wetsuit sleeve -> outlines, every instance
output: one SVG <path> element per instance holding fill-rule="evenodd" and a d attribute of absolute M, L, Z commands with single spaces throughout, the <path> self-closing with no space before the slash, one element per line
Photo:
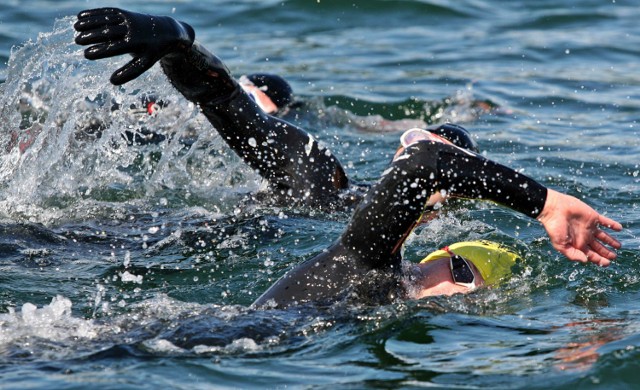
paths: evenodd
<path fill-rule="evenodd" d="M 263 177 L 268 180 L 281 195 L 320 207 L 325 204 L 329 204 L 336 199 L 340 191 L 348 186 L 348 180 L 340 163 L 329 150 L 323 147 L 310 135 L 300 128 L 280 119 L 264 113 L 231 76 L 229 71 L 219 59 L 196 42 L 187 52 L 175 52 L 164 57 L 161 61 L 162 67 L 172 83 L 186 98 L 200 105 L 202 111 L 232 149 Z"/>
<path fill-rule="evenodd" d="M 425 205 L 430 196 L 442 190 L 451 196 L 490 200 L 534 218 L 542 211 L 546 198 L 546 188 L 530 178 L 502 165 L 486 159 L 479 155 L 454 146 L 435 142 L 418 142 L 408 147 L 391 165 L 383 174 L 381 178 L 367 193 L 363 201 L 359 204 L 341 238 L 341 243 L 362 262 L 367 262 L 372 268 L 397 267 L 399 260 L 397 254 L 402 244 L 418 222 L 425 209 Z"/>

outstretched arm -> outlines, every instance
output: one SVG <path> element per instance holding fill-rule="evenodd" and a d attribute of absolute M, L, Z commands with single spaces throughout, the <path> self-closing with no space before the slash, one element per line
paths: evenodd
<path fill-rule="evenodd" d="M 340 191 L 348 186 L 348 181 L 340 163 L 327 149 L 322 147 L 308 134 L 300 128 L 264 113 L 242 89 L 219 58 L 194 41 L 195 33 L 191 27 L 170 17 L 161 17 L 136 13 L 115 8 L 102 8 L 80 12 L 75 28 L 79 33 L 76 37 L 76 43 L 91 46 L 85 50 L 85 57 L 94 60 L 127 54 L 131 54 L 134 58 L 111 76 L 111 83 L 118 85 L 125 83 L 139 76 L 159 61 L 172 84 L 188 99 L 201 107 L 204 113 L 232 149 L 284 196 L 315 206 L 329 205 L 337 199 Z"/>
<path fill-rule="evenodd" d="M 384 267 L 397 262 L 397 253 L 407 236 L 417 224 L 429 198 L 433 193 L 476 199 L 490 200 L 541 221 L 556 249 L 572 260 L 589 261 L 605 266 L 617 255 L 607 247 L 620 248 L 620 243 L 597 227 L 602 226 L 615 230 L 621 230 L 620 224 L 599 214 L 578 199 L 546 188 L 534 180 L 507 167 L 486 159 L 478 154 L 445 143 L 422 141 L 409 146 L 393 162 L 376 185 L 372 187 L 357 208 L 341 240 L 346 247 L 351 248 L 373 267 Z"/>

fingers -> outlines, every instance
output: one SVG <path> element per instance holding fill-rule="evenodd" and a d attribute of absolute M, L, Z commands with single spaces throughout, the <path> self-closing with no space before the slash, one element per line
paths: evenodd
<path fill-rule="evenodd" d="M 172 48 L 181 48 L 181 41 L 188 42 L 193 34 L 185 27 L 186 32 L 180 29 L 176 32 L 176 20 L 166 17 L 156 17 L 134 13 L 115 8 L 102 8 L 84 11 L 78 14 L 78 19 L 74 26 L 78 33 L 74 41 L 80 45 L 90 45 L 84 52 L 85 57 L 90 60 L 97 60 L 131 53 L 135 58 L 112 74 L 111 82 L 116 85 L 121 85 L 139 76 L 147 70 L 168 51 L 167 47 Z"/>
<path fill-rule="evenodd" d="M 595 238 L 599 241 L 607 245 L 616 249 L 620 249 L 621 247 L 621 243 L 617 240 L 612 237 L 607 233 L 601 230 L 597 230 L 594 235 Z"/>
<path fill-rule="evenodd" d="M 616 221 L 606 217 L 599 215 L 598 218 L 598 225 L 606 227 L 615 231 L 621 231 L 623 227 L 620 223 Z"/>
<path fill-rule="evenodd" d="M 572 245 L 568 247 L 560 246 L 556 248 L 570 260 L 584 263 L 589 262 L 596 264 L 602 267 L 606 267 L 610 265 L 612 260 L 616 260 L 617 254 L 613 251 L 604 245 L 598 240 L 595 239 L 579 247 L 574 246 Z M 599 232 L 605 235 L 610 238 L 605 232 Z"/>
<path fill-rule="evenodd" d="M 614 260 L 617 256 L 615 252 L 608 248 L 598 241 L 594 240 L 590 245 L 590 249 L 599 255 L 610 260 Z"/>
<path fill-rule="evenodd" d="M 112 84 L 117 85 L 121 85 L 136 78 L 145 72 L 152 67 L 155 62 L 154 60 L 146 56 L 137 57 L 132 60 L 112 74 L 110 80 Z"/>
<path fill-rule="evenodd" d="M 124 39 L 128 31 L 127 27 L 123 25 L 117 25 L 115 26 L 106 26 L 99 29 L 90 30 L 84 31 L 77 35 L 75 39 L 75 43 L 81 45 L 87 45 L 115 40 L 119 40 Z"/>
<path fill-rule="evenodd" d="M 94 60 L 125 54 L 132 51 L 125 39 L 128 32 L 128 27 L 124 24 L 125 19 L 120 10 L 113 8 L 103 8 L 84 11 L 78 15 L 78 21 L 74 24 L 74 28 L 80 33 L 75 38 L 75 42 L 80 45 L 88 45 L 97 44 L 85 50 L 85 56 L 87 59 Z"/>
<path fill-rule="evenodd" d="M 589 262 L 596 264 L 600 266 L 605 267 L 609 266 L 612 260 L 614 260 L 617 256 L 617 254 L 596 241 L 595 241 L 590 244 L 590 247 L 586 249 L 585 254 Z"/>
<path fill-rule="evenodd" d="M 78 19 L 85 19 L 93 17 L 102 16 L 109 16 L 116 15 L 120 14 L 122 10 L 117 8 L 109 7 L 104 7 L 106 8 L 101 8 L 85 10 L 80 12 L 77 16 Z"/>
<path fill-rule="evenodd" d="M 110 26 L 122 24 L 125 20 L 121 14 L 115 14 L 111 15 L 103 15 L 93 16 L 82 18 L 78 17 L 78 21 L 74 24 L 74 28 L 79 32 L 93 30 L 101 28 L 105 26 Z"/>
<path fill-rule="evenodd" d="M 599 230 L 594 233 L 593 238 L 582 246 L 576 249 L 584 254 L 586 260 L 599 266 L 606 267 L 610 265 L 611 261 L 617 257 L 616 253 L 605 245 L 605 244 L 615 248 L 620 248 L 620 243 L 616 240 L 615 240 L 606 233 Z"/>
<path fill-rule="evenodd" d="M 606 256 L 603 256 L 591 249 L 587 249 L 583 251 L 574 247 L 568 248 L 557 248 L 560 252 L 566 256 L 569 260 L 584 263 L 590 262 L 603 267 L 606 267 L 610 265 L 612 259 L 610 259 Z M 615 253 L 613 257 L 615 259 Z"/>
<path fill-rule="evenodd" d="M 85 50 L 85 58 L 92 60 L 96 60 L 116 56 L 122 55 L 128 53 L 132 51 L 129 43 L 120 41 L 121 42 L 111 43 L 112 42 L 103 43 L 92 46 Z"/>
<path fill-rule="evenodd" d="M 590 252 L 587 256 L 588 261 L 602 267 L 607 267 L 611 264 L 611 260 L 608 259 L 600 256 L 594 252 Z"/>
<path fill-rule="evenodd" d="M 601 266 L 608 266 L 611 262 L 611 261 L 616 259 L 617 254 L 597 241 L 595 241 L 590 244 L 590 248 L 585 252 L 588 260 Z"/>
<path fill-rule="evenodd" d="M 589 260 L 584 252 L 574 247 L 555 246 L 556 249 L 570 260 L 572 261 L 576 261 L 584 263 L 588 262 Z"/>

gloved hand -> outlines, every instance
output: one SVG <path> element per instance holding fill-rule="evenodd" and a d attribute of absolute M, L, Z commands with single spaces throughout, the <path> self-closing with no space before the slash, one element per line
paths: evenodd
<path fill-rule="evenodd" d="M 121 85 L 136 78 L 149 69 L 164 56 L 170 53 L 190 48 L 195 38 L 195 33 L 192 27 L 187 24 L 166 16 L 156 16 L 131 12 L 116 8 L 102 8 L 83 11 L 78 14 L 78 20 L 73 27 L 79 32 L 74 41 L 80 45 L 92 45 L 84 51 L 86 59 L 95 60 L 117 56 L 129 53 L 135 58 L 113 73 L 110 80 L 114 85 Z"/>

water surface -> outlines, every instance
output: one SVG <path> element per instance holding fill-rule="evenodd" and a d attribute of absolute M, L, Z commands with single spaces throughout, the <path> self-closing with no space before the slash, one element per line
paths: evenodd
<path fill-rule="evenodd" d="M 618 262 L 606 269 L 570 263 L 552 249 L 540 224 L 492 204 L 466 203 L 444 214 L 410 238 L 405 255 L 410 262 L 447 243 L 484 237 L 514 245 L 526 257 L 505 285 L 469 295 L 396 303 L 389 306 L 257 311 L 249 308 L 250 303 L 291 266 L 325 249 L 340 233 L 350 214 L 271 206 L 251 197 L 261 187 L 260 178 L 238 159 L 196 109 L 173 90 L 158 67 L 120 89 L 106 82 L 123 59 L 87 62 L 73 42 L 72 16 L 89 5 L 86 1 L 9 1 L 0 11 L 0 165 L 0 387 L 13 388 L 213 388 L 351 387 L 356 388 L 551 388 L 630 387 L 636 384 L 640 343 L 639 210 L 640 29 L 638 8 L 625 1 L 401 1 L 114 1 L 101 4 L 175 16 L 194 25 L 199 40 L 225 60 L 234 73 L 271 72 L 286 76 L 307 108 L 290 117 L 330 147 L 356 181 L 376 180 L 397 147 L 399 131 L 383 131 L 380 119 L 460 123 L 472 131 L 485 156 L 523 171 L 548 186 L 570 193 L 624 224 Z M 144 126 L 177 139 L 198 134 L 194 145 L 167 141 L 147 146 L 127 145 L 121 134 Z M 143 93 L 159 94 L 170 104 L 161 116 L 147 117 L 124 111 L 114 116 L 110 107 L 138 105 Z M 109 124 L 98 135 L 82 125 L 92 121 Z"/>

